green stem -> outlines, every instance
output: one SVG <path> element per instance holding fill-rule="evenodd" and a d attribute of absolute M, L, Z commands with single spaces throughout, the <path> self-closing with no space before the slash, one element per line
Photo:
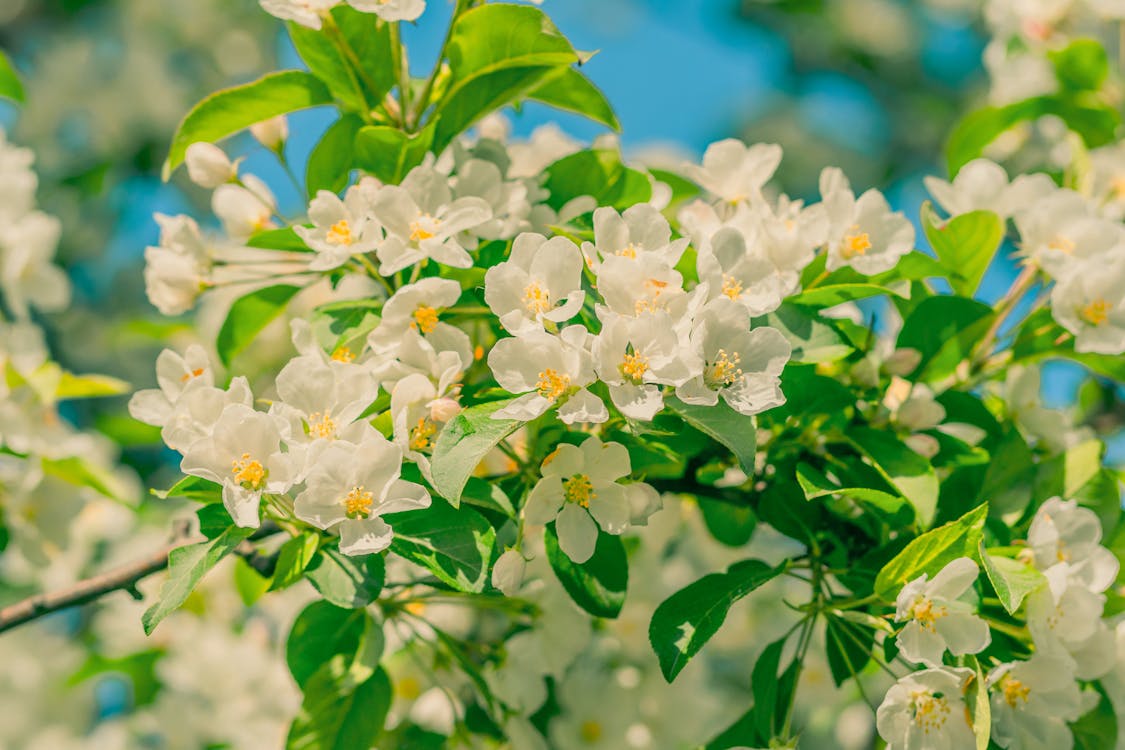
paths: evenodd
<path fill-rule="evenodd" d="M 413 109 L 409 115 L 404 115 L 404 120 L 407 124 L 407 128 L 410 132 L 416 129 L 429 105 L 434 85 L 439 74 L 446 56 L 446 49 L 451 38 L 455 25 L 461 14 L 470 8 L 473 4 L 473 0 L 457 0 L 449 26 L 443 39 L 435 66 L 426 80 Z"/>
<path fill-rule="evenodd" d="M 354 87 L 360 94 L 365 106 L 364 112 L 360 113 L 366 123 L 371 124 L 373 120 L 370 112 L 375 109 L 367 96 L 378 92 L 378 88 L 367 73 L 356 53 L 350 45 L 333 17 L 325 12 L 323 26 L 329 37 L 340 53 L 346 60 L 348 64 L 346 68 L 350 79 Z"/>
<path fill-rule="evenodd" d="M 399 97 L 401 113 L 401 119 L 403 127 L 409 129 L 411 125 L 409 121 L 411 113 L 410 105 L 411 83 L 408 60 L 406 56 L 406 51 L 401 41 L 400 28 L 400 22 L 392 22 L 390 26 L 390 30 L 394 75 L 399 87 Z"/>
<path fill-rule="evenodd" d="M 1000 330 L 1015 309 L 1022 298 L 1034 284 L 1038 278 L 1039 269 L 1035 264 L 1029 263 L 1022 270 L 1006 293 L 996 305 L 996 317 L 982 339 L 974 350 L 971 361 L 974 369 L 978 369 L 981 365 L 993 352 L 994 345 Z"/>

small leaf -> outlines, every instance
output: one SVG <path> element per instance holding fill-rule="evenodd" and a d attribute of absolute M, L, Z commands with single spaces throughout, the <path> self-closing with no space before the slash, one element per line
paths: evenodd
<path fill-rule="evenodd" d="M 782 638 L 768 644 L 758 657 L 753 667 L 751 679 L 752 691 L 754 698 L 753 721 L 759 736 L 763 744 L 773 737 L 775 724 L 781 724 L 776 710 L 781 697 L 779 693 L 780 686 L 779 674 L 782 655 L 787 638 Z"/>
<path fill-rule="evenodd" d="M 1077 91 L 1098 91 L 1109 76 L 1109 64 L 1106 48 L 1100 40 L 1088 39 L 1075 39 L 1062 49 L 1048 51 L 1047 55 L 1053 66 L 1059 82 L 1064 88 Z"/>
<path fill-rule="evenodd" d="M 180 607 L 203 577 L 241 542 L 253 533 L 254 529 L 232 526 L 213 540 L 177 547 L 169 554 L 168 577 L 161 587 L 156 602 L 142 615 L 142 622 L 146 635 L 151 634 L 156 626 L 168 615 Z"/>
<path fill-rule="evenodd" d="M 422 163 L 432 144 L 433 129 L 428 127 L 418 133 L 408 134 L 395 128 L 386 126 L 365 126 L 359 130 L 355 138 L 354 151 L 355 166 L 365 170 L 384 182 L 390 184 L 399 184 L 410 170 Z"/>
<path fill-rule="evenodd" d="M 944 223 L 936 214 L 928 201 L 923 204 L 921 212 L 922 222 L 927 238 L 938 257 L 949 272 L 950 283 L 956 293 L 969 298 L 975 293 L 1004 238 L 1004 224 L 998 215 L 990 211 L 975 211 L 959 215 Z"/>
<path fill-rule="evenodd" d="M 282 546 L 279 552 L 272 582 L 268 590 L 272 591 L 284 589 L 299 581 L 318 549 L 320 538 L 319 534 L 311 531 L 307 531 L 289 539 Z"/>
<path fill-rule="evenodd" d="M 566 110 L 580 114 L 619 132 L 621 127 L 617 117 L 605 96 L 585 75 L 575 68 L 566 68 L 559 74 L 552 75 L 528 94 L 528 98 L 544 103 L 556 108 Z"/>
<path fill-rule="evenodd" d="M 904 509 L 909 509 L 909 517 L 903 521 L 908 524 L 913 516 L 913 508 L 905 498 L 878 490 L 864 487 L 838 487 L 831 483 L 826 476 L 807 463 L 802 463 L 797 465 L 796 474 L 797 480 L 805 494 L 806 499 L 811 500 L 838 494 L 855 500 L 871 507 L 888 516 L 896 516 Z"/>
<path fill-rule="evenodd" d="M 838 687 L 851 678 L 857 678 L 871 660 L 875 634 L 874 630 L 840 618 L 828 617 L 826 624 L 826 654 L 833 680 Z"/>
<path fill-rule="evenodd" d="M 126 504 L 132 500 L 130 488 L 112 471 L 81 456 L 69 456 L 64 458 L 57 459 L 41 458 L 41 466 L 44 473 L 79 487 L 87 487 L 112 500 Z"/>
<path fill-rule="evenodd" d="M 557 211 L 573 199 L 585 196 L 593 198 L 599 206 L 610 206 L 621 209 L 650 199 L 652 193 L 651 184 L 645 175 L 625 166 L 618 151 L 610 149 L 583 150 L 567 156 L 547 166 L 545 188 L 550 192 L 546 202 Z"/>
<path fill-rule="evenodd" d="M 289 285 L 275 285 L 258 290 L 240 298 L 231 307 L 219 332 L 216 345 L 220 359 L 225 366 L 229 366 L 234 357 L 245 349 L 263 328 L 282 313 L 291 299 L 300 291 L 300 287 Z"/>
<path fill-rule="evenodd" d="M 686 422 L 720 443 L 731 451 L 738 460 L 744 472 L 751 476 L 755 474 L 756 432 L 754 418 L 735 411 L 722 401 L 713 406 L 706 406 L 686 404 L 675 397 L 670 396 L 665 399 L 665 406 L 680 417 Z"/>
<path fill-rule="evenodd" d="M 305 570 L 305 575 L 316 590 L 329 602 L 343 608 L 362 608 L 375 601 L 382 589 L 385 573 L 384 561 L 382 555 L 370 555 L 355 558 L 345 555 L 334 548 L 327 547 L 318 551 Z"/>
<path fill-rule="evenodd" d="M 378 22 L 368 14 L 362 13 L 342 4 L 332 9 L 332 17 L 344 41 L 355 54 L 355 61 L 348 58 L 333 40 L 334 31 L 312 29 L 293 23 L 288 25 L 291 38 L 298 53 L 314 75 L 321 79 L 345 106 L 356 112 L 368 112 L 380 103 L 394 85 L 393 47 L 391 43 L 390 24 Z"/>
<path fill-rule="evenodd" d="M 464 410 L 446 424 L 436 441 L 432 459 L 433 487 L 445 498 L 457 506 L 466 483 L 482 459 L 501 441 L 517 429 L 522 423 L 515 420 L 502 420 L 492 419 L 492 414 L 509 403 L 510 399 L 475 405 Z"/>
<path fill-rule="evenodd" d="M 173 138 L 169 154 L 162 170 L 165 181 L 183 161 L 188 147 L 195 142 L 213 143 L 259 122 L 299 110 L 333 103 L 332 94 L 318 78 L 304 71 L 291 70 L 272 73 L 250 83 L 216 92 L 198 103 L 181 122 Z"/>
<path fill-rule="evenodd" d="M 483 592 L 487 580 L 495 542 L 495 531 L 485 518 L 467 506 L 456 508 L 437 500 L 429 508 L 386 515 L 385 520 L 395 530 L 391 551 L 426 568 L 443 582 L 459 590 L 474 593 Z"/>
<path fill-rule="evenodd" d="M 914 348 L 923 356 L 915 372 L 915 378 L 931 381 L 941 380 L 953 374 L 961 363 L 967 361 L 976 345 L 994 319 L 994 311 L 989 305 L 964 297 L 940 295 L 924 299 L 905 320 L 897 341 L 897 348 Z"/>
<path fill-rule="evenodd" d="M 221 498 L 222 489 L 220 485 L 212 481 L 192 476 L 185 476 L 169 489 L 164 491 L 152 489 L 152 495 L 162 499 L 180 497 L 204 503 L 221 503 Z"/>
<path fill-rule="evenodd" d="M 925 573 L 932 577 L 953 560 L 962 557 L 977 557 L 984 523 L 988 510 L 988 504 L 982 504 L 957 520 L 934 529 L 914 539 L 882 568 L 875 581 L 875 593 L 883 599 L 892 600 L 904 585 Z"/>
<path fill-rule="evenodd" d="M 555 574 L 575 603 L 595 617 L 614 618 L 618 616 L 625 601 L 628 578 L 628 563 L 624 545 L 619 537 L 599 531 L 597 542 L 592 557 L 583 564 L 574 563 L 559 547 L 557 532 L 553 522 L 546 526 L 545 537 L 547 557 Z"/>
<path fill-rule="evenodd" d="M 782 573 L 786 565 L 773 568 L 760 561 L 748 560 L 733 564 L 727 572 L 707 575 L 674 594 L 657 607 L 650 622 L 649 636 L 666 681 L 671 682 L 687 663 L 720 628 L 732 604 Z"/>
<path fill-rule="evenodd" d="M 976 656 L 970 654 L 965 657 L 967 665 L 974 669 L 975 679 L 972 689 L 973 701 L 972 724 L 976 742 L 976 750 L 988 750 L 990 744 L 991 728 L 991 705 L 985 675 Z"/>
<path fill-rule="evenodd" d="M 316 601 L 307 606 L 294 621 L 286 645 L 286 661 L 297 684 L 303 688 L 316 671 L 338 654 L 350 656 L 356 653 L 365 629 L 365 623 L 370 617 L 365 610 L 340 608 L 326 601 Z"/>
<path fill-rule="evenodd" d="M 318 191 L 323 190 L 338 193 L 347 185 L 354 160 L 355 141 L 358 133 L 363 126 L 363 121 L 356 115 L 346 114 L 329 127 L 311 152 L 306 168 L 306 191 L 310 197 L 315 197 Z"/>
<path fill-rule="evenodd" d="M 25 95 L 22 83 L 14 67 L 8 57 L 0 50 L 0 97 L 7 98 L 18 103 L 23 103 L 25 100 Z"/>
<path fill-rule="evenodd" d="M 1042 586 L 1046 580 L 1041 572 L 1025 563 L 1005 557 L 989 555 L 985 549 L 982 540 L 979 546 L 979 556 L 984 570 L 1005 609 L 1011 614 L 1015 614 L 1026 596 Z"/>
<path fill-rule="evenodd" d="M 788 300 L 793 303 L 815 307 L 831 307 L 852 301 L 885 295 L 902 296 L 895 291 L 887 287 L 871 283 L 850 283 L 819 286 L 804 290 Z"/>
<path fill-rule="evenodd" d="M 59 399 L 92 398 L 124 394 L 132 391 L 132 386 L 123 380 L 103 375 L 77 375 L 64 371 L 61 375 L 55 395 Z"/>
<path fill-rule="evenodd" d="M 758 517 L 749 505 L 736 505 L 729 502 L 701 497 L 696 497 L 705 525 L 713 537 L 722 544 L 732 547 L 741 547 L 748 543 L 757 527 Z"/>
<path fill-rule="evenodd" d="M 356 685 L 348 672 L 350 665 L 344 656 L 338 654 L 321 667 L 308 681 L 304 687 L 304 697 L 301 708 L 290 729 L 285 750 L 354 750 L 373 747 L 383 729 L 393 696 L 392 686 L 386 672 L 380 668 L 364 681 Z"/>
<path fill-rule="evenodd" d="M 937 477 L 929 461 L 911 450 L 893 434 L 865 427 L 854 427 L 847 434 L 854 446 L 871 460 L 873 465 L 884 478 L 912 503 L 921 525 L 927 526 L 933 521 L 940 487 Z"/>

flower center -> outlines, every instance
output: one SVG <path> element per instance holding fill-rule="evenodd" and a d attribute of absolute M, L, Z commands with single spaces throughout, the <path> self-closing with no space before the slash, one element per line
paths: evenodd
<path fill-rule="evenodd" d="M 1017 708 L 1020 702 L 1027 703 L 1031 692 L 1030 687 L 1018 680 L 1005 675 L 1001 688 L 1003 696 L 1010 707 Z"/>
<path fill-rule="evenodd" d="M 641 382 L 645 374 L 649 370 L 648 358 L 639 352 L 634 351 L 625 353 L 620 367 L 622 374 L 628 379 L 637 384 Z"/>
<path fill-rule="evenodd" d="M 342 219 L 330 227 L 326 235 L 326 240 L 329 244 L 338 245 L 353 245 L 354 239 L 350 224 L 346 219 Z"/>
<path fill-rule="evenodd" d="M 355 356 L 348 346 L 341 346 L 334 351 L 331 356 L 331 359 L 338 362 L 350 363 L 355 360 Z"/>
<path fill-rule="evenodd" d="M 734 277 L 728 274 L 723 274 L 722 281 L 721 293 L 731 299 L 736 300 L 741 296 L 743 289 L 741 282 Z"/>
<path fill-rule="evenodd" d="M 1121 175 L 1112 179 L 1110 185 L 1113 196 L 1118 199 L 1125 198 L 1125 175 Z"/>
<path fill-rule="evenodd" d="M 615 253 L 617 256 L 626 257 L 634 260 L 637 256 L 638 249 L 635 244 L 631 243 Z"/>
<path fill-rule="evenodd" d="M 668 282 L 653 278 L 644 280 L 643 285 L 648 295 L 636 301 L 635 306 L 635 314 L 640 315 L 647 312 L 654 312 L 660 309 L 660 297 L 668 286 Z"/>
<path fill-rule="evenodd" d="M 243 453 L 240 458 L 232 461 L 232 474 L 237 482 L 247 489 L 255 490 L 260 489 L 268 473 L 261 463 L 251 458 L 250 453 Z"/>
<path fill-rule="evenodd" d="M 1088 323 L 1095 326 L 1099 326 L 1107 322 L 1109 318 L 1110 305 L 1104 298 L 1098 298 L 1085 306 L 1079 311 L 1079 316 Z"/>
<path fill-rule="evenodd" d="M 579 732 L 581 739 L 586 743 L 591 743 L 596 742 L 602 737 L 603 731 L 600 723 L 589 719 L 581 724 Z"/>
<path fill-rule="evenodd" d="M 419 331 L 424 334 L 429 334 L 435 329 L 438 322 L 438 313 L 435 308 L 425 305 L 419 305 L 412 315 L 414 321 L 410 324 L 412 328 Z"/>
<path fill-rule="evenodd" d="M 362 485 L 352 488 L 344 499 L 345 514 L 351 519 L 365 519 L 370 517 L 371 509 L 373 502 L 373 495 L 370 491 L 366 491 Z"/>
<path fill-rule="evenodd" d="M 428 214 L 419 214 L 419 218 L 410 224 L 411 235 L 409 239 L 413 242 L 418 242 L 430 239 L 434 237 L 440 221 Z"/>
<path fill-rule="evenodd" d="M 423 417 L 419 419 L 415 426 L 410 431 L 409 448 L 414 451 L 421 451 L 429 449 L 432 444 L 432 439 L 437 431 L 436 425 L 431 421 Z"/>
<path fill-rule="evenodd" d="M 536 389 L 541 396 L 552 401 L 556 400 L 564 394 L 570 388 L 571 380 L 568 374 L 558 372 L 551 368 L 547 368 L 538 374 L 539 378 L 536 384 Z"/>
<path fill-rule="evenodd" d="M 846 259 L 853 258 L 857 256 L 863 256 L 872 246 L 868 233 L 859 231 L 858 225 L 851 227 L 852 234 L 847 235 L 844 239 L 841 255 Z"/>
<path fill-rule="evenodd" d="M 536 280 L 527 285 L 524 291 L 522 300 L 528 312 L 534 315 L 545 313 L 549 310 L 551 306 L 549 296 L 549 292 L 542 287 Z"/>
<path fill-rule="evenodd" d="M 910 612 L 913 619 L 918 622 L 921 627 L 931 632 L 935 631 L 935 622 L 948 614 L 947 608 L 943 606 L 935 607 L 933 602 L 930 598 L 923 596 L 919 596 L 915 600 L 911 608 Z"/>
<path fill-rule="evenodd" d="M 202 376 L 206 370 L 203 368 L 198 368 L 184 374 L 181 380 L 185 383 L 194 378 Z"/>
<path fill-rule="evenodd" d="M 575 474 L 563 482 L 563 486 L 565 498 L 569 502 L 575 503 L 584 508 L 588 508 L 590 501 L 597 495 L 594 491 L 593 486 L 588 476 L 583 474 Z"/>
<path fill-rule="evenodd" d="M 1060 235 L 1057 236 L 1048 243 L 1048 248 L 1069 255 L 1073 254 L 1076 248 L 1075 243 L 1069 239 Z"/>
<path fill-rule="evenodd" d="M 933 730 L 939 730 L 949 718 L 950 710 L 947 700 L 943 697 L 937 696 L 927 690 L 920 690 L 911 692 L 911 705 L 915 725 L 927 733 Z"/>
<path fill-rule="evenodd" d="M 705 370 L 704 377 L 705 384 L 712 389 L 718 389 L 731 386 L 743 376 L 743 370 L 739 367 L 740 361 L 740 355 L 736 352 L 729 354 L 723 349 L 719 349 L 716 357 Z"/>
<path fill-rule="evenodd" d="M 327 411 L 323 413 L 319 412 L 311 413 L 308 419 L 308 435 L 313 438 L 331 439 L 335 438 L 337 427 L 336 422 L 330 417 L 330 412 Z"/>

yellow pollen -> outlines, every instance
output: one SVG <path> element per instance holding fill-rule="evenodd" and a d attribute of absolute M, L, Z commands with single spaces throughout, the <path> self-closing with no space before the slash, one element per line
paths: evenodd
<path fill-rule="evenodd" d="M 427 214 L 421 214 L 418 219 L 410 224 L 411 234 L 409 239 L 413 242 L 418 242 L 430 239 L 434 237 L 435 233 L 423 225 L 423 222 L 428 222 L 430 226 L 436 228 L 440 221 L 431 217 Z"/>
<path fill-rule="evenodd" d="M 420 305 L 413 314 L 414 322 L 410 323 L 411 328 L 419 331 L 424 334 L 429 334 L 434 330 L 438 322 L 438 313 L 436 309 L 432 307 L 424 305 Z"/>
<path fill-rule="evenodd" d="M 1003 697 L 1010 707 L 1015 708 L 1019 702 L 1027 703 L 1031 692 L 1030 688 L 1017 679 L 1005 676 L 1001 686 Z"/>
<path fill-rule="evenodd" d="M 436 426 L 430 421 L 424 418 L 420 418 L 415 426 L 411 429 L 410 433 L 409 448 L 415 451 L 421 451 L 429 449 L 432 443 L 431 439 L 436 434 L 437 430 Z"/>
<path fill-rule="evenodd" d="M 348 346 L 341 346 L 334 351 L 331 356 L 332 360 L 340 362 L 349 363 L 355 361 L 355 356 Z"/>
<path fill-rule="evenodd" d="M 394 692 L 406 700 L 412 701 L 418 698 L 422 692 L 422 686 L 416 678 L 408 675 L 395 680 L 394 683 Z M 410 611 L 410 608 L 417 602 L 411 602 L 403 606 L 406 611 Z"/>
<path fill-rule="evenodd" d="M 1073 254 L 1076 248 L 1075 243 L 1071 240 L 1060 235 L 1051 240 L 1048 244 L 1048 248 L 1069 255 Z"/>
<path fill-rule="evenodd" d="M 1098 298 L 1081 309 L 1078 315 L 1088 323 L 1095 326 L 1099 326 L 1107 322 L 1109 318 L 1110 305 L 1104 298 Z"/>
<path fill-rule="evenodd" d="M 474 360 L 481 360 L 484 355 L 484 350 L 481 345 L 477 345 L 474 349 L 473 354 Z"/>
<path fill-rule="evenodd" d="M 1125 175 L 1115 177 L 1111 181 L 1111 190 L 1115 198 L 1120 199 L 1125 197 Z"/>
<path fill-rule="evenodd" d="M 309 415 L 308 422 L 308 435 L 313 438 L 333 439 L 336 434 L 336 423 L 331 417 L 329 412 L 316 412 Z"/>
<path fill-rule="evenodd" d="M 623 375 L 634 382 L 639 383 L 648 370 L 648 358 L 641 354 L 636 352 L 625 354 L 620 368 Z"/>
<path fill-rule="evenodd" d="M 710 365 L 705 373 L 705 383 L 712 388 L 729 387 L 742 377 L 744 371 L 739 367 L 740 361 L 740 355 L 736 352 L 729 354 L 723 349 L 719 349 L 716 358 Z"/>
<path fill-rule="evenodd" d="M 373 495 L 370 491 L 366 491 L 362 485 L 353 487 L 345 497 L 344 501 L 345 513 L 349 519 L 365 519 L 369 517 L 373 503 Z"/>
<path fill-rule="evenodd" d="M 349 222 L 345 219 L 342 219 L 331 226 L 326 235 L 326 240 L 329 244 L 338 245 L 353 245 L 354 239 Z"/>
<path fill-rule="evenodd" d="M 596 742 L 602 737 L 603 731 L 600 723 L 595 721 L 590 720 L 582 723 L 579 730 L 580 738 L 586 743 L 592 743 Z"/>
<path fill-rule="evenodd" d="M 910 613 L 914 620 L 916 620 L 922 628 L 933 632 L 935 629 L 935 622 L 948 614 L 947 608 L 943 606 L 935 608 L 932 600 L 924 596 L 918 596 L 911 607 Z"/>
<path fill-rule="evenodd" d="M 632 259 L 637 258 L 637 247 L 631 243 L 624 248 L 618 251 L 616 255 Z"/>
<path fill-rule="evenodd" d="M 525 288 L 522 299 L 528 312 L 534 315 L 547 312 L 551 307 L 549 296 L 549 292 L 542 287 L 539 283 L 533 281 Z"/>
<path fill-rule="evenodd" d="M 844 239 L 841 255 L 846 259 L 855 258 L 853 257 L 865 255 L 867 250 L 871 248 L 872 244 L 868 233 L 859 231 L 858 225 L 851 227 L 853 234 L 847 235 Z"/>
<path fill-rule="evenodd" d="M 256 490 L 260 488 L 267 474 L 261 463 L 252 459 L 249 453 L 243 453 L 240 458 L 232 461 L 232 473 L 235 480 L 246 488 Z"/>
<path fill-rule="evenodd" d="M 204 374 L 205 370 L 204 368 L 197 368 L 183 375 L 181 380 L 186 383 L 193 378 L 198 377 Z"/>
<path fill-rule="evenodd" d="M 558 372 L 551 368 L 547 368 L 539 373 L 539 379 L 536 385 L 536 389 L 541 396 L 552 401 L 556 400 L 568 391 L 570 387 L 571 379 L 568 374 Z"/>
<path fill-rule="evenodd" d="M 575 503 L 584 508 L 588 508 L 590 502 L 596 495 L 593 489 L 592 483 L 587 475 L 579 474 L 575 474 L 563 482 L 563 486 L 565 498 L 569 502 Z"/>
<path fill-rule="evenodd" d="M 741 282 L 732 276 L 727 274 L 723 274 L 722 281 L 721 293 L 731 299 L 736 300 L 741 296 L 743 289 Z"/>
<path fill-rule="evenodd" d="M 913 717 L 915 725 L 922 729 L 924 733 L 938 730 L 947 722 L 950 712 L 950 708 L 945 698 L 936 696 L 928 690 L 919 690 L 911 693 L 911 704 L 913 711 Z"/>

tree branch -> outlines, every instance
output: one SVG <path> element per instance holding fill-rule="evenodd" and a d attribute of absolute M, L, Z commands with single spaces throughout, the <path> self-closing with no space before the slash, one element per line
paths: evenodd
<path fill-rule="evenodd" d="M 206 540 L 195 537 L 191 532 L 190 523 L 176 523 L 173 528 L 172 541 L 164 548 L 146 557 L 122 565 L 107 572 L 83 580 L 60 590 L 33 595 L 19 602 L 0 609 L 0 633 L 54 612 L 87 603 L 118 590 L 124 590 L 138 600 L 142 597 L 135 587 L 139 581 L 168 567 L 169 552 L 181 546 Z M 267 521 L 252 536 L 235 548 L 234 553 L 246 559 L 257 569 L 256 562 L 261 555 L 250 542 L 271 536 L 279 532 L 280 528 Z"/>

